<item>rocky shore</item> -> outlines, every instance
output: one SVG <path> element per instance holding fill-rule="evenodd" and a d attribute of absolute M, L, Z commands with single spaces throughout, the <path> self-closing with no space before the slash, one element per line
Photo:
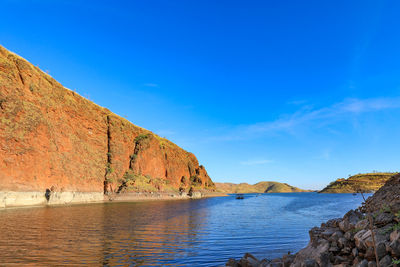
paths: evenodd
<path fill-rule="evenodd" d="M 284 255 L 280 258 L 270 260 L 270 259 L 259 260 L 247 252 L 241 260 L 229 259 L 225 266 L 246 267 L 331 267 L 346 267 L 350 266 L 363 267 L 387 267 L 391 266 L 396 267 L 400 266 L 400 175 L 395 175 L 380 189 L 361 206 L 356 210 L 352 210 L 346 213 L 343 218 L 332 219 L 323 224 L 319 227 L 312 228 L 309 232 L 310 236 L 310 240 L 308 245 L 297 253 Z"/>

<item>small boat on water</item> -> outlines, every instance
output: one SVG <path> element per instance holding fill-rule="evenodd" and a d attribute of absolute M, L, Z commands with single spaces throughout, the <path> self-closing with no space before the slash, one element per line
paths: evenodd
<path fill-rule="evenodd" d="M 358 193 L 353 193 L 354 196 L 358 195 L 356 194 Z"/>
<path fill-rule="evenodd" d="M 242 194 L 237 194 L 236 197 L 236 199 L 244 199 L 244 195 Z"/>

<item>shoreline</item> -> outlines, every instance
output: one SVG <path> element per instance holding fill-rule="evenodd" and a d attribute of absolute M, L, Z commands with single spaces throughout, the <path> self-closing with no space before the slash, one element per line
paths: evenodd
<path fill-rule="evenodd" d="M 378 190 L 375 194 L 367 198 L 357 209 L 348 211 L 342 218 L 333 218 L 314 227 L 309 230 L 309 243 L 303 248 L 293 254 L 289 253 L 273 259 L 264 259 L 260 260 L 249 253 L 245 253 L 243 257 L 238 260 L 231 258 L 226 262 L 225 266 L 238 267 L 351 267 L 374 267 L 378 266 L 385 267 L 400 267 L 400 174 L 397 174 L 387 181 L 385 185 Z"/>
<path fill-rule="evenodd" d="M 110 195 L 106 195 L 101 192 L 51 192 L 49 193 L 36 191 L 30 192 L 6 191 L 0 191 L 0 211 L 2 210 L 18 208 L 41 207 L 52 206 L 62 206 L 80 204 L 105 203 L 132 202 L 160 201 L 165 200 L 176 200 L 199 199 L 213 197 L 229 196 L 227 194 L 216 192 L 197 192 L 192 196 L 184 195 L 180 195 L 174 192 L 161 192 L 151 193 L 139 192 Z"/>
<path fill-rule="evenodd" d="M 118 195 L 114 195 L 115 198 L 109 197 L 105 195 L 105 201 L 103 202 L 144 202 L 148 201 L 169 200 L 177 200 L 196 199 L 200 199 L 214 197 L 218 197 L 229 196 L 226 194 L 215 192 L 201 192 L 201 195 L 190 196 L 186 195 L 180 195 L 175 193 L 161 192 L 152 193 L 138 192 L 133 192 L 131 193 L 126 193 Z M 108 201 L 106 198 L 109 198 Z"/>

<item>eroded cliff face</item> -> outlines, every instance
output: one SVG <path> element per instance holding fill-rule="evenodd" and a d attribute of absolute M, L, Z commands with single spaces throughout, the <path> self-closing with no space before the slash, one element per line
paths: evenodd
<path fill-rule="evenodd" d="M 160 184 L 168 185 L 169 189 L 189 190 L 190 187 L 214 190 L 214 185 L 203 166 L 200 166 L 195 156 L 169 141 L 135 125 L 69 90 L 39 69 L 20 57 L 0 46 L 0 191 L 44 191 L 51 188 L 55 191 L 99 192 L 129 188 L 128 184 L 135 184 L 135 177 L 146 177 L 148 184 L 157 184 L 159 192 L 165 190 Z"/>

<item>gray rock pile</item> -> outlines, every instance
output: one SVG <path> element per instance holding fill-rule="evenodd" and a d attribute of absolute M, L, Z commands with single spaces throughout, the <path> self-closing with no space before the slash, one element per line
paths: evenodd
<path fill-rule="evenodd" d="M 297 253 L 285 255 L 281 258 L 270 260 L 265 259 L 259 260 L 247 252 L 241 260 L 229 259 L 225 266 L 240 267 L 333 267 L 346 267 L 350 266 L 363 267 L 372 267 L 376 266 L 385 267 L 400 267 L 400 175 L 395 175 L 377 192 L 364 203 L 364 205 L 356 210 L 351 210 L 342 218 L 330 220 L 318 227 L 314 227 L 309 231 L 310 241 L 308 245 Z M 372 221 L 372 228 L 369 222 Z M 378 256 L 378 263 L 375 261 Z"/>

